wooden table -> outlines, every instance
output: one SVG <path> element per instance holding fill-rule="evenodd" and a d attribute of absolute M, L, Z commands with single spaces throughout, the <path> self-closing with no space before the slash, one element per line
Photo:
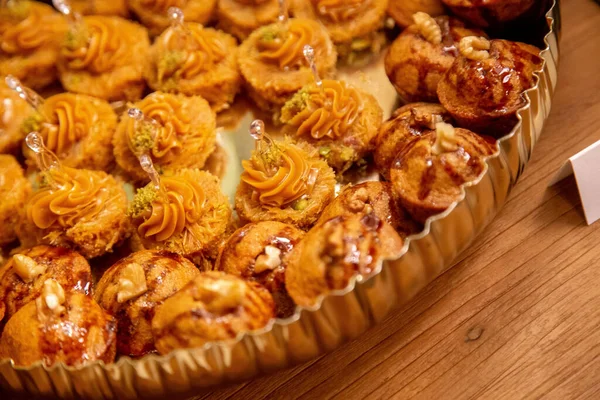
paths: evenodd
<path fill-rule="evenodd" d="M 229 388 L 218 390 L 199 399 L 270 399 L 291 398 L 322 399 L 335 397 L 346 399 L 381 398 L 465 399 L 474 397 L 487 399 L 544 398 L 568 399 L 581 398 L 600 399 L 600 222 L 586 227 L 573 179 L 567 180 L 552 188 L 547 188 L 548 181 L 567 157 L 600 139 L 600 7 L 591 0 L 563 0 L 563 30 L 560 76 L 551 116 L 531 161 L 502 212 L 455 266 L 440 277 L 415 299 L 378 326 L 334 352 L 302 366 Z"/>

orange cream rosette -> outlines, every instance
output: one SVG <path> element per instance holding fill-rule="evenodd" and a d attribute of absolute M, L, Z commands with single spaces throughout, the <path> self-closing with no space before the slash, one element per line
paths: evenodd
<path fill-rule="evenodd" d="M 334 72 L 337 59 L 337 54 L 327 32 L 319 22 L 307 19 L 290 19 L 286 24 L 277 23 L 262 27 L 253 32 L 240 46 L 240 52 L 238 60 L 241 73 L 247 83 L 249 95 L 260 108 L 270 111 L 277 111 L 288 99 L 294 93 L 313 81 L 313 76 L 304 58 L 303 49 L 305 45 L 311 45 L 314 50 L 317 69 L 321 76 L 328 76 Z"/>
<path fill-rule="evenodd" d="M 39 112 L 32 114 L 23 122 L 22 131 L 37 131 L 41 134 L 48 149 L 57 155 L 63 164 L 70 167 L 102 170 L 106 170 L 111 166 L 113 159 L 111 144 L 117 123 L 117 117 L 111 106 L 105 101 L 90 96 L 67 93 L 62 93 L 48 98 L 44 103 Z M 24 145 L 23 150 L 31 165 L 35 165 L 35 154 Z"/>
<path fill-rule="evenodd" d="M 19 219 L 19 212 L 23 207 L 26 200 L 31 190 L 30 183 L 24 175 L 23 171 L 16 159 L 10 155 L 0 154 L 0 197 L 2 200 L 0 204 L 0 247 L 9 244 L 16 240 L 15 226 Z"/>
<path fill-rule="evenodd" d="M 31 107 L 22 99 L 18 95 L 15 91 L 7 87 L 3 81 L 0 84 L 0 154 L 5 153 L 14 153 L 19 147 L 25 135 L 21 128 L 23 122 L 31 112 Z"/>
<path fill-rule="evenodd" d="M 67 26 L 64 18 L 49 6 L 38 2 L 28 1 L 15 1 L 0 9 L 0 70 L 2 74 L 10 74 L 21 80 L 23 84 L 33 89 L 40 89 L 52 83 L 57 77 L 56 65 L 59 53 L 59 46 Z"/>
<path fill-rule="evenodd" d="M 235 38 L 223 32 L 194 23 L 187 23 L 183 27 L 178 26 L 169 28 L 158 37 L 150 51 L 150 61 L 146 65 L 144 72 L 145 78 L 152 89 L 167 92 L 180 93 L 188 95 L 199 95 L 206 99 L 216 111 L 226 108 L 232 102 L 241 85 L 241 79 L 237 67 L 237 44 Z"/>
<path fill-rule="evenodd" d="M 334 196 L 335 177 L 334 173 L 325 162 L 321 161 L 311 148 L 304 148 L 286 141 L 272 143 L 266 148 L 259 147 L 253 153 L 250 159 L 242 161 L 243 171 L 236 195 L 235 207 L 239 217 L 244 222 L 257 222 L 267 220 L 277 221 L 291 224 L 303 228 L 309 227 L 318 217 L 324 208 Z"/>
<path fill-rule="evenodd" d="M 343 81 L 331 80 L 323 80 L 322 85 L 322 90 L 315 84 L 308 85 L 293 96 L 282 109 L 280 121 L 284 124 L 283 132 L 300 141 L 305 141 L 318 148 L 320 154 L 336 171 L 343 171 L 362 158 L 366 153 L 374 148 L 374 141 L 381 125 L 383 113 L 376 99 L 372 96 L 355 88 Z"/>
<path fill-rule="evenodd" d="M 122 117 L 113 140 L 115 158 L 120 167 L 136 181 L 141 182 L 148 182 L 148 177 L 139 164 L 136 152 L 142 150 L 148 150 L 156 167 L 163 170 L 177 170 L 183 168 L 202 168 L 215 148 L 216 138 L 216 117 L 206 100 L 199 96 L 188 97 L 183 95 L 154 92 L 134 105 L 143 112 L 145 116 L 155 121 L 156 130 L 154 138 L 146 123 L 140 126 L 132 119 L 126 116 Z"/>
<path fill-rule="evenodd" d="M 138 191 L 129 209 L 135 229 L 131 245 L 135 251 L 145 249 L 164 249 L 193 259 L 212 258 L 216 257 L 217 245 L 224 237 L 229 227 L 231 211 L 227 197 L 221 192 L 219 179 L 207 172 L 195 169 L 183 169 L 173 174 L 166 174 L 160 180 L 160 190 L 151 183 Z"/>
<path fill-rule="evenodd" d="M 137 16 L 144 26 L 146 26 L 152 36 L 157 36 L 170 26 L 171 22 L 168 16 L 168 8 L 173 7 L 180 8 L 184 13 L 186 21 L 205 24 L 211 21 L 215 11 L 217 0 L 126 0 L 130 10 Z"/>
<path fill-rule="evenodd" d="M 101 171 L 81 170 L 63 166 L 52 168 L 41 173 L 40 187 L 27 200 L 17 232 L 22 245 L 26 247 L 38 244 L 45 244 L 73 248 L 87 258 L 97 257 L 108 252 L 125 238 L 129 221 L 126 216 L 127 202 L 126 194 L 121 185 L 111 176 Z"/>
<path fill-rule="evenodd" d="M 71 28 L 62 46 L 58 64 L 59 74 L 62 85 L 69 91 L 93 96 L 107 100 L 136 100 L 140 98 L 145 85 L 142 75 L 143 66 L 146 60 L 150 44 L 146 30 L 138 24 L 118 17 L 106 16 L 90 16 L 82 18 L 81 26 L 77 28 Z"/>

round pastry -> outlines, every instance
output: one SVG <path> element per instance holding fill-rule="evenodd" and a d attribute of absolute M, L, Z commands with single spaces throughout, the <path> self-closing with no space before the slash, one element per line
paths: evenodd
<path fill-rule="evenodd" d="M 525 14 L 536 4 L 536 0 L 488 0 L 484 1 L 476 0 L 442 0 L 443 3 L 451 9 L 453 13 L 472 24 L 483 28 L 490 27 L 496 27 L 517 19 Z"/>
<path fill-rule="evenodd" d="M 237 65 L 237 44 L 235 38 L 223 32 L 210 28 L 204 28 L 201 24 L 193 23 L 186 23 L 182 26 L 174 26 L 167 29 L 156 39 L 150 50 L 150 57 L 144 69 L 144 75 L 150 87 L 155 90 L 180 93 L 188 95 L 200 95 L 207 100 L 215 111 L 219 111 L 229 106 L 240 88 L 241 80 Z"/>
<path fill-rule="evenodd" d="M 116 351 L 116 322 L 93 299 L 82 293 L 65 291 L 55 279 L 48 279 L 44 282 L 41 295 L 34 301 L 28 303 L 12 316 L 6 325 L 0 340 L 0 359 L 11 358 L 17 366 L 28 366 L 41 360 L 46 367 L 61 361 L 70 366 L 78 366 L 98 360 L 108 363 L 114 362 Z"/>
<path fill-rule="evenodd" d="M 0 154 L 7 153 L 15 153 L 19 148 L 26 133 L 22 131 L 21 126 L 23 122 L 31 112 L 31 108 L 27 102 L 20 98 L 18 94 L 13 90 L 7 87 L 4 82 L 0 82 Z"/>
<path fill-rule="evenodd" d="M 440 102 L 450 113 L 459 125 L 475 132 L 500 137 L 510 132 L 518 122 L 516 111 L 527 103 L 521 94 L 532 87 L 537 79 L 533 72 L 540 70 L 542 65 L 539 49 L 527 44 L 502 40 L 488 40 L 483 38 L 467 37 L 460 41 L 460 55 L 444 77 L 439 81 L 437 92 Z"/>
<path fill-rule="evenodd" d="M 126 0 L 130 9 L 148 29 L 152 36 L 156 36 L 162 33 L 170 25 L 170 21 L 167 10 L 171 7 L 179 7 L 183 12 L 187 21 L 203 24 L 207 23 L 212 19 L 216 6 L 217 0 Z"/>
<path fill-rule="evenodd" d="M 317 21 L 299 18 L 290 20 L 285 23 L 276 23 L 257 29 L 240 45 L 238 59 L 241 74 L 246 81 L 248 93 L 257 106 L 266 111 L 278 112 L 289 98 L 303 87 L 313 82 L 313 76 L 304 58 L 303 50 L 305 45 L 313 46 L 318 73 L 324 78 L 334 72 L 337 58 L 336 52 L 326 29 Z"/>
<path fill-rule="evenodd" d="M 90 296 L 92 289 L 92 278 L 90 266 L 84 257 L 73 251 L 65 248 L 40 245 L 14 254 L 0 269 L 0 333 L 5 323 L 23 306 L 39 297 L 43 292 L 44 282 L 48 279 L 55 279 L 66 292 L 79 292 Z"/>
<path fill-rule="evenodd" d="M 387 11 L 388 13 L 400 27 L 404 28 L 413 24 L 413 15 L 418 12 L 424 12 L 433 17 L 436 17 L 444 14 L 444 9 L 441 0 L 390 0 L 388 6 Z"/>
<path fill-rule="evenodd" d="M 136 182 L 148 182 L 148 177 L 140 165 L 137 156 L 140 151 L 148 151 L 155 165 L 162 170 L 176 170 L 184 168 L 202 168 L 215 148 L 216 138 L 216 118 L 208 103 L 200 96 L 189 97 L 182 95 L 154 92 L 134 105 L 152 122 L 138 124 L 136 120 L 123 115 L 116 131 L 113 141 L 115 159 L 120 167 L 132 177 Z"/>
<path fill-rule="evenodd" d="M 67 24 L 60 14 L 56 13 L 52 7 L 38 2 L 22 0 L 18 1 L 9 1 L 5 7 L 0 7 L 0 70 L 3 75 L 12 75 L 23 81 L 25 85 L 34 89 L 41 89 L 56 80 L 57 76 L 56 64 L 59 54 L 60 43 L 67 28 Z"/>
<path fill-rule="evenodd" d="M 404 143 L 416 136 L 420 136 L 431 130 L 435 130 L 435 126 L 437 122 L 445 122 L 452 123 L 452 119 L 446 110 L 440 104 L 418 103 L 413 103 L 400 107 L 395 111 L 390 119 L 383 123 L 376 140 L 376 149 L 374 153 L 374 160 L 379 171 L 385 178 L 389 180 L 389 171 L 396 157 Z"/>
<path fill-rule="evenodd" d="M 305 233 L 294 226 L 274 221 L 264 221 L 249 224 L 237 230 L 225 243 L 221 249 L 214 269 L 226 272 L 263 285 L 272 294 L 275 304 L 275 315 L 279 318 L 288 317 L 294 313 L 295 305 L 289 296 L 285 287 L 285 281 L 286 259 L 288 254 L 300 240 Z"/>
<path fill-rule="evenodd" d="M 373 181 L 345 187 L 339 194 L 324 210 L 316 225 L 322 225 L 334 217 L 343 216 L 348 217 L 354 215 L 364 215 L 373 214 L 383 221 L 392 226 L 403 239 L 408 236 L 422 230 L 422 226 L 411 218 L 405 210 L 398 203 L 393 193 L 391 184 L 387 182 Z"/>
<path fill-rule="evenodd" d="M 75 249 L 87 258 L 95 258 L 113 250 L 111 249 L 123 241 L 128 234 L 129 222 L 127 215 L 127 196 L 121 184 L 113 177 L 102 171 L 81 170 L 63 166 L 58 168 L 53 167 L 41 173 L 39 187 L 28 199 L 20 216 L 16 231 L 21 244 L 26 247 L 42 244 L 61 246 Z"/>
<path fill-rule="evenodd" d="M 0 247 L 10 244 L 16 240 L 15 226 L 19 220 L 19 212 L 24 206 L 25 202 L 31 191 L 30 183 L 24 175 L 22 168 L 13 156 L 0 154 Z"/>
<path fill-rule="evenodd" d="M 199 265 L 203 263 L 204 258 L 216 259 L 219 244 L 224 239 L 230 224 L 232 212 L 227 197 L 221 192 L 219 179 L 207 172 L 193 169 L 183 169 L 173 173 L 165 173 L 160 180 L 160 189 L 156 189 L 153 183 L 139 189 L 129 209 L 135 229 L 132 239 L 132 247 L 135 251 L 143 249 L 162 249 L 188 257 Z"/>
<path fill-rule="evenodd" d="M 82 15 L 102 15 L 117 16 L 127 18 L 129 14 L 129 11 L 125 0 L 70 0 L 70 3 L 74 11 Z"/>
<path fill-rule="evenodd" d="M 198 269 L 187 259 L 179 255 L 163 251 L 139 251 L 121 260 L 108 269 L 97 284 L 94 299 L 107 311 L 117 319 L 117 350 L 119 354 L 137 357 L 155 351 L 154 340 L 152 335 L 151 324 L 156 308 L 167 298 L 179 290 L 199 274 Z"/>
<path fill-rule="evenodd" d="M 372 213 L 365 215 L 355 215 L 339 216 L 313 228 L 300 242 L 288 256 L 286 275 L 286 287 L 291 297 L 298 306 L 313 307 L 317 304 L 318 298 L 334 290 L 341 290 L 347 287 L 352 277 L 358 275 L 369 276 L 380 262 L 385 259 L 399 257 L 404 242 L 392 227 Z"/>
<path fill-rule="evenodd" d="M 34 131 L 39 132 L 43 137 L 46 147 L 57 155 L 63 165 L 74 168 L 83 168 L 97 170 L 108 170 L 114 160 L 112 152 L 112 140 L 117 124 L 117 117 L 111 106 L 105 101 L 90 96 L 67 93 L 62 93 L 47 98 L 43 105 L 23 122 L 22 131 L 28 133 Z M 23 153 L 29 160 L 29 165 L 35 165 L 36 154 L 23 143 Z"/>
<path fill-rule="evenodd" d="M 375 147 L 374 141 L 381 125 L 383 112 L 377 100 L 371 95 L 355 88 L 343 81 L 331 80 L 324 80 L 321 87 L 314 83 L 305 87 L 293 96 L 282 109 L 280 121 L 285 124 L 282 132 L 297 140 L 307 142 L 318 149 L 320 155 L 327 160 L 328 164 L 340 173 L 346 170 L 355 162 L 360 160 Z"/>
<path fill-rule="evenodd" d="M 147 32 L 143 27 L 133 22 L 118 17 L 108 16 L 87 16 L 67 33 L 67 37 L 62 45 L 58 62 L 59 77 L 63 86 L 67 91 L 89 95 L 110 101 L 117 100 L 135 101 L 141 97 L 145 84 L 142 74 L 143 67 L 146 62 L 150 44 Z"/>
<path fill-rule="evenodd" d="M 477 179 L 485 169 L 485 159 L 497 151 L 497 146 L 494 139 L 489 137 L 483 137 L 465 129 L 455 128 L 451 125 L 440 121 L 434 130 L 427 131 L 420 136 L 413 137 L 405 142 L 391 168 L 390 177 L 394 192 L 400 203 L 411 215 L 415 220 L 424 223 L 430 216 L 441 213 L 460 197 L 462 184 Z"/>
<path fill-rule="evenodd" d="M 157 311 L 152 321 L 152 326 L 156 347 L 162 355 L 178 348 L 198 348 L 209 342 L 230 340 L 243 333 L 263 328 L 274 316 L 274 302 L 268 291 L 255 282 L 247 282 L 238 277 L 221 272 L 203 272 L 182 289 L 164 301 Z"/>
<path fill-rule="evenodd" d="M 427 14 L 421 12 L 414 15 L 414 23 L 401 33 L 392 44 L 385 57 L 385 69 L 388 76 L 401 98 L 406 102 L 424 101 L 437 102 L 437 96 L 436 91 L 438 83 L 453 63 L 458 53 L 458 44 L 463 37 L 472 36 L 486 36 L 481 30 L 467 29 L 460 20 L 445 16 L 433 18 Z"/>
<path fill-rule="evenodd" d="M 326 162 L 322 161 L 315 150 L 309 147 L 293 144 L 288 141 L 276 142 L 260 139 L 250 159 L 242 161 L 244 171 L 241 176 L 241 181 L 236 191 L 235 208 L 242 223 L 273 220 L 291 224 L 303 229 L 309 228 L 317 219 L 325 207 L 334 198 L 335 182 L 335 174 Z"/>

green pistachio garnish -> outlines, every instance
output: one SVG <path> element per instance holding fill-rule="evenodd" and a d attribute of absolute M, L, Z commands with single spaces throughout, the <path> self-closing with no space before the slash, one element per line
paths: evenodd
<path fill-rule="evenodd" d="M 328 146 L 323 146 L 319 148 L 319 154 L 323 157 L 327 158 L 331 152 L 331 148 Z"/>
<path fill-rule="evenodd" d="M 306 108 L 308 104 L 310 98 L 310 94 L 307 88 L 304 88 L 294 94 L 292 98 L 286 102 L 283 108 L 282 108 L 280 120 L 283 123 L 290 121 L 294 116 Z"/>
<path fill-rule="evenodd" d="M 27 134 L 34 131 L 39 131 L 42 123 L 44 119 L 40 113 L 34 112 L 31 116 L 27 117 L 22 123 L 21 128 L 22 133 Z"/>
<path fill-rule="evenodd" d="M 157 191 L 152 184 L 150 184 L 142 188 L 138 189 L 134 198 L 130 205 L 127 213 L 129 217 L 135 218 L 139 217 L 144 211 L 148 209 L 157 196 Z"/>
<path fill-rule="evenodd" d="M 64 45 L 67 49 L 71 50 L 75 50 L 79 48 L 84 47 L 88 44 L 89 36 L 82 23 L 82 26 L 78 26 L 77 29 L 70 29 L 67 33 L 65 39 Z"/>
<path fill-rule="evenodd" d="M 133 137 L 133 145 L 136 150 L 140 152 L 148 151 L 154 148 L 154 140 L 152 132 L 152 127 L 147 123 L 142 123 L 140 128 L 136 131 Z"/>
<path fill-rule="evenodd" d="M 301 211 L 305 209 L 308 205 L 308 200 L 305 198 L 301 198 L 292 203 L 292 208 L 297 211 Z"/>
<path fill-rule="evenodd" d="M 344 146 L 340 154 L 340 157 L 342 161 L 351 161 L 354 155 L 354 151 L 352 148 Z"/>
<path fill-rule="evenodd" d="M 279 33 L 278 31 L 272 28 L 267 28 L 263 30 L 260 40 L 262 41 L 269 42 L 275 41 L 278 37 Z"/>

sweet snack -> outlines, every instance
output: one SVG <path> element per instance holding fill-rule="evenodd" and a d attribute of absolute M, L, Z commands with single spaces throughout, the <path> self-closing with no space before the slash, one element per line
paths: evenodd
<path fill-rule="evenodd" d="M 199 96 L 188 97 L 183 95 L 154 92 L 135 104 L 135 108 L 131 108 L 122 117 L 113 139 L 114 153 L 117 164 L 136 182 L 148 182 L 148 177 L 139 164 L 138 155 L 142 152 L 147 152 L 157 167 L 165 171 L 186 168 L 202 168 L 215 148 L 216 138 L 216 118 L 207 101 Z"/>
<path fill-rule="evenodd" d="M 241 162 L 244 169 L 235 197 L 235 208 L 242 223 L 255 222 L 269 220 L 282 222 L 294 225 L 302 229 L 307 229 L 315 222 L 324 208 L 334 198 L 335 174 L 326 162 L 322 161 L 314 149 L 294 144 L 286 140 L 275 142 L 265 133 L 263 121 L 257 120 L 252 123 L 250 130 L 251 134 L 256 140 L 256 147 L 250 159 Z"/>
<path fill-rule="evenodd" d="M 428 14 L 433 17 L 436 17 L 444 14 L 444 8 L 441 0 L 389 0 L 387 11 L 389 15 L 400 27 L 405 28 L 413 24 L 413 15 L 418 12 L 423 12 Z"/>
<path fill-rule="evenodd" d="M 518 122 L 516 111 L 526 104 L 523 93 L 534 85 L 537 79 L 534 73 L 540 69 L 543 62 L 538 48 L 527 44 L 502 40 L 489 40 L 479 37 L 466 37 L 461 40 L 459 47 L 460 54 L 445 76 L 439 82 L 437 92 L 440 102 L 448 111 L 459 125 L 475 132 L 500 137 L 510 132 Z"/>
<path fill-rule="evenodd" d="M 216 6 L 217 0 L 126 0 L 130 9 L 148 29 L 152 36 L 156 36 L 162 33 L 170 24 L 170 20 L 167 14 L 170 7 L 180 7 L 188 21 L 202 24 L 206 24 L 212 20 Z"/>
<path fill-rule="evenodd" d="M 58 62 L 59 77 L 63 86 L 67 91 L 89 95 L 110 101 L 119 100 L 135 101 L 141 97 L 145 84 L 142 74 L 150 46 L 149 38 L 145 29 L 136 23 L 114 16 L 87 16 L 85 17 L 74 17 L 70 24 L 71 26 L 61 47 Z M 69 16 L 78 15 L 69 10 Z"/>
<path fill-rule="evenodd" d="M 358 275 L 369 276 L 382 260 L 399 256 L 403 243 L 401 238 L 392 227 L 372 213 L 365 215 L 357 215 L 339 216 L 311 229 L 289 255 L 287 261 L 286 286 L 290 296 L 297 305 L 305 307 L 315 307 L 320 297 L 332 291 L 346 288 L 352 277 Z"/>
<path fill-rule="evenodd" d="M 0 154 L 0 247 L 10 244 L 16 240 L 15 226 L 19 219 L 19 212 L 23 207 L 27 198 L 31 191 L 30 183 L 24 175 L 22 168 L 13 156 Z"/>
<path fill-rule="evenodd" d="M 488 0 L 484 1 L 474 0 L 441 0 L 455 14 L 461 18 L 475 25 L 483 28 L 492 27 L 497 27 L 517 19 L 528 13 L 528 11 L 534 7 L 536 0 Z"/>
<path fill-rule="evenodd" d="M 117 16 L 125 18 L 129 17 L 129 11 L 125 0 L 71 0 L 70 2 L 74 11 L 82 15 L 108 15 Z"/>
<path fill-rule="evenodd" d="M 420 136 L 434 129 L 437 122 L 445 122 L 452 123 L 452 119 L 448 112 L 440 104 L 422 103 L 413 103 L 402 106 L 395 111 L 390 119 L 383 123 L 376 140 L 376 148 L 373 157 L 380 174 L 389 180 L 389 175 L 390 169 L 402 146 L 416 136 Z"/>
<path fill-rule="evenodd" d="M 458 19 L 446 16 L 441 16 L 434 18 L 424 12 L 418 12 L 413 16 L 414 22 L 398 36 L 389 49 L 385 59 L 385 66 L 386 72 L 401 98 L 406 102 L 415 102 L 419 101 L 432 102 L 437 102 L 437 96 L 436 91 L 438 83 L 453 63 L 458 53 L 458 47 L 461 39 L 468 36 L 480 36 L 485 37 L 485 33 L 476 29 L 469 29 Z"/>
<path fill-rule="evenodd" d="M 138 357 L 155 351 L 154 340 L 151 328 L 151 322 L 157 307 L 161 305 L 164 300 L 178 291 L 199 274 L 198 269 L 188 260 L 182 256 L 164 251 L 154 251 L 142 250 L 122 259 L 108 269 L 97 284 L 94 297 L 98 304 L 115 317 L 117 324 L 117 354 Z"/>
<path fill-rule="evenodd" d="M 71 366 L 79 366 L 97 360 L 109 363 L 114 362 L 116 345 L 116 322 L 92 298 L 82 293 L 66 291 L 55 279 L 47 279 L 43 284 L 40 296 L 23 306 L 8 322 L 0 339 L 0 359 L 11 358 L 17 366 L 28 366 L 41 360 L 46 367 L 61 362 Z"/>
<path fill-rule="evenodd" d="M 289 296 L 285 287 L 286 258 L 289 253 L 301 239 L 305 233 L 292 225 L 274 221 L 263 221 L 248 224 L 234 232 L 232 236 L 222 246 L 217 260 L 214 269 L 238 276 L 248 281 L 257 282 L 266 288 L 272 294 L 275 304 L 275 315 L 279 318 L 284 318 L 292 315 L 295 309 L 295 305 Z"/>
<path fill-rule="evenodd" d="M 129 221 L 126 215 L 127 207 L 127 197 L 122 185 L 113 177 L 102 171 L 84 170 L 61 166 L 55 155 L 46 148 L 40 135 L 33 131 L 26 139 L 28 147 L 36 153 L 38 165 L 41 171 L 38 189 L 29 197 L 21 214 L 16 230 L 22 245 L 28 247 L 38 244 L 46 244 L 66 247 L 75 249 L 87 258 L 94 258 L 109 252 L 128 235 Z"/>
<path fill-rule="evenodd" d="M 22 250 L 10 257 L 5 264 L 0 267 L 0 333 L 5 323 L 21 308 L 41 295 L 43 291 L 45 280 L 52 279 L 61 285 L 64 291 L 71 292 L 78 292 L 91 296 L 92 286 L 92 277 L 90 266 L 84 257 L 74 251 L 65 248 L 40 245 L 26 250 Z"/>
<path fill-rule="evenodd" d="M 337 59 L 337 54 L 326 29 L 317 21 L 307 19 L 293 18 L 285 22 L 280 22 L 261 27 L 252 33 L 239 47 L 238 60 L 240 71 L 246 83 L 247 92 L 258 107 L 266 111 L 278 112 L 288 99 L 299 90 L 313 81 L 311 70 L 304 60 L 303 50 L 305 45 L 309 45 L 314 49 L 316 66 L 320 76 L 326 77 L 334 72 Z"/>
<path fill-rule="evenodd" d="M 182 11 L 178 9 L 169 9 L 174 13 L 172 26 L 166 29 L 156 40 L 150 49 L 149 58 L 144 69 L 144 76 L 152 90 L 167 92 L 180 93 L 191 96 L 198 95 L 207 100 L 216 112 L 228 107 L 241 87 L 241 78 L 237 66 L 237 44 L 235 38 L 223 32 L 210 28 L 204 28 L 201 24 L 189 22 L 184 23 Z"/>
<path fill-rule="evenodd" d="M 221 272 L 202 272 L 182 289 L 167 299 L 158 309 L 152 321 L 152 326 L 156 347 L 161 354 L 165 354 L 175 349 L 201 347 L 207 342 L 233 340 L 237 335 L 265 327 L 274 316 L 274 302 L 268 291 L 255 282 L 247 282 L 238 277 Z"/>
<path fill-rule="evenodd" d="M 14 153 L 18 150 L 25 135 L 21 128 L 21 124 L 27 117 L 31 113 L 31 109 L 27 102 L 20 97 L 18 93 L 8 87 L 3 80 L 0 83 L 0 154 L 10 153 Z"/>
<path fill-rule="evenodd" d="M 63 18 L 48 5 L 36 1 L 20 0 L 18 1 L 8 1 L 5 6 L 0 7 L 0 73 L 6 75 L 10 74 L 22 80 L 26 85 L 35 89 L 42 89 L 57 79 L 56 66 L 61 42 L 67 27 Z"/>
<path fill-rule="evenodd" d="M 476 179 L 485 169 L 485 158 L 497 152 L 497 144 L 493 138 L 480 136 L 466 129 L 456 128 L 444 122 L 437 122 L 434 130 L 430 130 L 419 136 L 414 136 L 403 144 L 391 168 L 390 177 L 394 192 L 400 203 L 410 214 L 415 220 L 424 223 L 430 216 L 441 213 L 460 198 L 462 184 Z"/>
<path fill-rule="evenodd" d="M 205 266 L 205 259 L 216 259 L 219 243 L 224 240 L 230 224 L 232 212 L 227 197 L 221 192 L 219 179 L 207 172 L 195 169 L 182 169 L 174 173 L 166 173 L 160 178 L 148 157 L 141 156 L 141 161 L 152 177 L 152 182 L 138 190 L 128 212 L 132 219 L 134 230 L 131 242 L 134 251 L 145 249 L 162 249 L 188 257 L 198 265 Z"/>

